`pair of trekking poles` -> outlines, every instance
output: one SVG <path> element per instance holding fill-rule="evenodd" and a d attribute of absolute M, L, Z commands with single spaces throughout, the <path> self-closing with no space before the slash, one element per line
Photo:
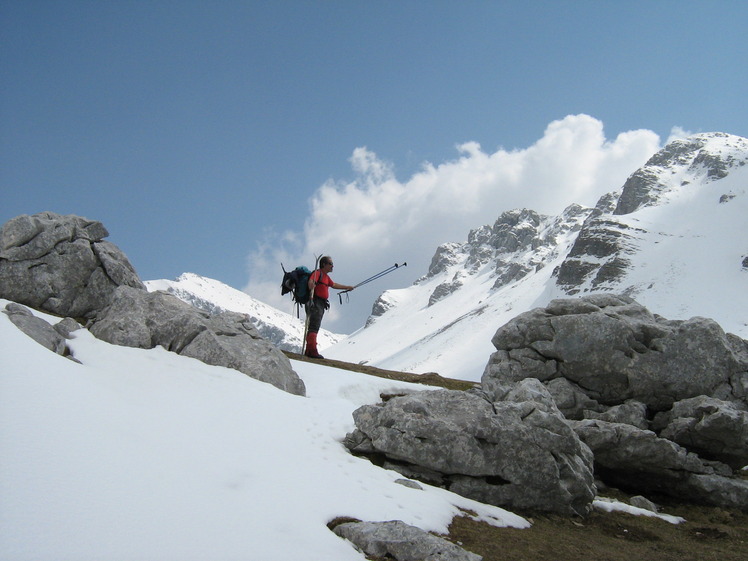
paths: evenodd
<path fill-rule="evenodd" d="M 341 306 L 343 304 L 342 295 L 346 293 L 346 298 L 348 298 L 348 293 L 352 290 L 373 281 L 378 279 L 383 276 L 392 272 L 401 267 L 407 266 L 407 262 L 403 262 L 401 265 L 396 263 L 392 266 L 362 281 L 354 286 L 353 289 L 341 291 L 338 294 L 340 301 Z"/>
<path fill-rule="evenodd" d="M 352 290 L 382 277 L 396 270 L 401 267 L 407 266 L 407 262 L 403 262 L 402 264 L 395 263 L 394 265 L 358 283 L 351 289 L 338 292 L 338 297 L 342 306 L 343 300 L 342 295 L 346 293 L 346 300 L 347 302 L 349 297 L 348 293 Z M 305 351 L 307 332 L 308 334 L 309 314 L 306 314 L 304 334 L 302 341 L 302 347 L 301 354 L 303 355 Z"/>

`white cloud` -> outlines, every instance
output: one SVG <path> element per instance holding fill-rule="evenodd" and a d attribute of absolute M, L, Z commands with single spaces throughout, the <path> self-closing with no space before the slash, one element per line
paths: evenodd
<path fill-rule="evenodd" d="M 478 143 L 470 142 L 457 146 L 458 158 L 441 164 L 425 163 L 421 170 L 404 182 L 397 181 L 391 165 L 364 147 L 356 148 L 350 160 L 357 177 L 350 183 L 330 181 L 319 187 L 311 199 L 310 214 L 305 223 L 303 233 L 289 233 L 269 239 L 250 256 L 252 276 L 245 290 L 255 297 L 284 309 L 288 305 L 280 300 L 278 279 L 268 273 L 279 260 L 290 263 L 308 263 L 312 255 L 322 252 L 333 255 L 336 263 L 334 281 L 352 285 L 398 262 L 408 261 L 406 273 L 399 271 L 351 294 L 350 303 L 341 308 L 335 301 L 324 326 L 332 331 L 347 332 L 362 326 L 376 297 L 387 288 L 406 286 L 426 272 L 435 248 L 444 242 L 466 240 L 469 230 L 494 222 L 501 212 L 520 207 L 530 208 L 544 214 L 557 214 L 572 202 L 592 206 L 601 195 L 616 189 L 661 146 L 659 137 L 650 130 L 638 130 L 621 133 L 613 140 L 605 140 L 602 122 L 587 115 L 573 115 L 549 124 L 542 138 L 526 149 L 508 151 L 501 148 L 492 153 L 485 152 Z"/>
<path fill-rule="evenodd" d="M 686 130 L 679 126 L 675 126 L 671 128 L 671 132 L 666 142 L 666 144 L 671 142 L 675 140 L 681 140 L 693 135 L 694 133 Z"/>

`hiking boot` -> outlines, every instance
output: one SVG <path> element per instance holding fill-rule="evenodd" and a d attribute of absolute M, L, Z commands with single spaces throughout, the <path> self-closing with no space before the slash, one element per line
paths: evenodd
<path fill-rule="evenodd" d="M 317 332 L 309 332 L 307 336 L 306 343 L 306 347 L 305 356 L 316 359 L 323 359 L 324 357 L 318 353 L 317 348 Z"/>

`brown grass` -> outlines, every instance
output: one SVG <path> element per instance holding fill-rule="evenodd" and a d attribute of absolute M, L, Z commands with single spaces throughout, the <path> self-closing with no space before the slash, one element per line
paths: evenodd
<path fill-rule="evenodd" d="M 463 517 L 455 518 L 451 524 L 449 538 L 467 550 L 483 556 L 484 561 L 689 561 L 748 561 L 748 514 L 719 508 L 671 504 L 666 509 L 667 513 L 685 518 L 686 522 L 675 525 L 656 518 L 619 513 L 594 513 L 585 518 L 573 518 L 556 515 L 524 514 L 534 524 L 528 529 L 498 528 Z"/>

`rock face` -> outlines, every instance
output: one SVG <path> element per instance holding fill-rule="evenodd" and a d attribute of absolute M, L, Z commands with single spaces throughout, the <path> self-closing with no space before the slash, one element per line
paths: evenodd
<path fill-rule="evenodd" d="M 554 300 L 544 309 L 539 308 L 520 315 L 499 329 L 492 340 L 497 351 L 491 358 L 482 379 L 484 389 L 491 395 L 500 394 L 503 382 L 533 377 L 545 382 L 563 377 L 592 400 L 604 405 L 619 405 L 629 399 L 637 400 L 655 412 L 668 409 L 677 401 L 701 395 L 745 403 L 748 396 L 748 352 L 745 340 L 727 334 L 712 320 L 697 317 L 686 321 L 668 321 L 656 316 L 630 298 L 612 295 L 595 295 L 577 299 Z"/>
<path fill-rule="evenodd" d="M 659 317 L 626 296 L 595 295 L 577 299 L 554 300 L 546 307 L 521 314 L 498 330 L 492 340 L 497 350 L 490 359 L 482 378 L 482 388 L 494 400 L 503 399 L 518 381 L 532 378 L 542 382 L 581 439 L 594 453 L 596 474 L 604 480 L 629 489 L 667 493 L 699 502 L 748 509 L 748 482 L 732 478 L 733 471 L 748 463 L 748 342 L 726 333 L 713 321 L 699 317 L 677 322 Z"/>
<path fill-rule="evenodd" d="M 400 521 L 390 521 L 388 522 L 347 522 L 336 526 L 333 530 L 337 535 L 350 541 L 363 551 L 366 555 L 381 559 L 393 559 L 397 561 L 479 561 L 483 558 L 478 555 L 468 552 L 451 542 Z"/>
<path fill-rule="evenodd" d="M 304 385 L 283 353 L 261 337 L 246 315 L 229 312 L 207 314 L 165 293 L 148 293 L 126 256 L 115 245 L 102 240 L 109 234 L 101 223 L 76 216 L 64 216 L 46 212 L 31 216 L 19 216 L 7 222 L 0 231 L 0 297 L 57 315 L 86 319 L 91 332 L 98 337 L 114 344 L 145 348 L 161 345 L 167 349 L 211 364 L 229 367 L 294 394 L 305 395 Z M 63 338 L 44 321 L 17 307 L 11 306 L 7 312 L 16 325 L 47 348 L 64 355 L 68 352 Z"/>
<path fill-rule="evenodd" d="M 234 368 L 254 378 L 271 384 L 285 391 L 298 395 L 305 395 L 304 383 L 293 370 L 287 357 L 261 336 L 247 315 L 230 312 L 209 314 L 193 307 L 170 294 L 163 292 L 149 292 L 128 287 L 120 287 L 115 293 L 111 304 L 99 312 L 90 330 L 97 338 L 119 345 L 143 348 L 151 348 L 159 345 L 171 351 L 200 360 L 208 364 Z"/>
<path fill-rule="evenodd" d="M 363 406 L 353 413 L 357 429 L 346 437 L 345 445 L 355 453 L 383 457 L 386 466 L 408 476 L 444 486 L 454 492 L 479 501 L 500 506 L 577 514 L 586 514 L 595 495 L 591 452 L 578 438 L 555 407 L 549 393 L 536 380 L 519 383 L 502 401 L 492 402 L 483 392 L 430 391 L 394 398 L 383 404 Z"/>
<path fill-rule="evenodd" d="M 646 164 L 631 175 L 621 189 L 620 196 L 606 195 L 599 202 L 594 212 L 588 217 L 573 246 L 557 272 L 557 285 L 568 295 L 599 290 L 623 290 L 620 284 L 638 255 L 637 239 L 646 236 L 648 230 L 630 225 L 623 217 L 643 208 L 663 204 L 671 193 L 688 188 L 691 181 L 706 184 L 725 178 L 732 172 L 748 164 L 748 139 L 722 133 L 708 133 L 672 141 L 648 160 Z M 734 192 L 720 196 L 719 203 L 726 203 L 735 198 Z"/>
<path fill-rule="evenodd" d="M 144 289 L 143 285 L 126 256 L 114 245 L 102 239 L 108 236 L 106 228 L 99 222 L 72 215 L 62 216 L 48 211 L 31 216 L 24 215 L 11 219 L 0 229 L 0 297 L 58 315 L 79 318 L 90 318 L 96 310 L 106 306 L 114 290 L 121 285 Z"/>

